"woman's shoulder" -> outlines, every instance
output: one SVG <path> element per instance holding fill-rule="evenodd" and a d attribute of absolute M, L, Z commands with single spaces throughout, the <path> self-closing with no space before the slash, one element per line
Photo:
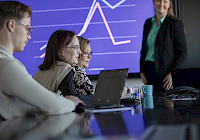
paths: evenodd
<path fill-rule="evenodd" d="M 81 75 L 85 75 L 86 74 L 84 70 L 85 69 L 83 69 L 80 67 L 76 65 L 74 65 L 75 73 Z"/>
<path fill-rule="evenodd" d="M 167 16 L 167 21 L 171 22 L 171 23 L 175 24 L 179 23 L 177 24 L 182 23 L 182 20 L 179 18 L 171 16 Z"/>
<path fill-rule="evenodd" d="M 149 17 L 151 18 L 146 19 L 144 24 L 144 28 L 147 28 L 150 24 L 151 26 L 152 21 L 151 23 L 151 19 L 154 17 Z"/>
<path fill-rule="evenodd" d="M 56 63 L 48 70 L 45 72 L 49 71 L 47 72 L 52 73 L 56 75 L 60 75 L 65 76 L 72 70 L 73 70 L 73 66 L 69 64 L 62 61 L 56 61 Z"/>
<path fill-rule="evenodd" d="M 82 70 L 81 67 L 77 66 L 79 65 L 74 65 L 75 72 L 76 71 L 81 71 Z"/>
<path fill-rule="evenodd" d="M 52 66 L 51 70 L 56 71 L 67 71 L 65 70 L 69 71 L 73 69 L 73 66 L 65 62 L 61 61 L 57 61 L 55 64 L 55 65 Z"/>
<path fill-rule="evenodd" d="M 145 23 L 151 22 L 151 19 L 154 17 L 151 17 L 147 19 L 146 18 Z"/>
<path fill-rule="evenodd" d="M 58 67 L 73 67 L 73 66 L 65 62 L 61 61 L 56 61 L 55 65 L 53 66 Z"/>

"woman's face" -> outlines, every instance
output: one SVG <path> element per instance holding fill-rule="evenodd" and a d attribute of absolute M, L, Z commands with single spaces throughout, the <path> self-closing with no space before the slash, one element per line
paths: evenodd
<path fill-rule="evenodd" d="M 78 62 L 78 58 L 80 53 L 81 53 L 78 39 L 75 35 L 72 40 L 68 45 L 63 47 L 60 51 L 60 59 L 67 63 L 71 64 L 71 65 L 79 63 Z"/>
<path fill-rule="evenodd" d="M 82 53 L 79 58 L 78 61 L 78 66 L 79 66 L 84 69 L 88 67 L 89 65 L 89 63 L 91 59 L 91 54 L 90 56 L 91 50 L 90 44 L 88 44 L 85 50 L 85 52 L 82 52 Z"/>
<path fill-rule="evenodd" d="M 160 15 L 161 16 L 165 16 L 167 13 L 170 6 L 170 0 L 153 0 L 153 3 L 155 8 L 156 14 Z"/>

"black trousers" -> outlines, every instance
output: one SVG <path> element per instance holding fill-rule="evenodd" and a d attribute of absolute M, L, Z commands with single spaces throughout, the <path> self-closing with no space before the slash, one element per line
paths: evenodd
<path fill-rule="evenodd" d="M 147 80 L 147 85 L 153 85 L 153 88 L 154 92 L 162 92 L 166 90 L 163 88 L 163 84 L 165 84 L 161 81 L 163 81 L 166 75 L 158 75 L 155 73 L 155 69 L 154 62 L 149 61 L 145 61 L 144 69 L 144 73 Z"/>

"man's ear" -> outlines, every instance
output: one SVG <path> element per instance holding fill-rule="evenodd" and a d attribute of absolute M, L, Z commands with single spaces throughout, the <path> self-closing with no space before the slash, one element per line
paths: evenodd
<path fill-rule="evenodd" d="M 16 25 L 16 24 L 15 20 L 8 20 L 7 24 L 6 25 L 9 31 L 12 32 L 13 32 Z"/>

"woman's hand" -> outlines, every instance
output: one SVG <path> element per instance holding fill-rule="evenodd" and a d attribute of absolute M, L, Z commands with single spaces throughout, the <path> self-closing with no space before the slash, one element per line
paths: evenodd
<path fill-rule="evenodd" d="M 75 107 L 76 106 L 80 103 L 84 105 L 85 107 L 86 104 L 81 100 L 77 97 L 76 96 L 68 95 L 70 96 L 65 96 L 65 98 L 66 98 L 73 101 L 75 103 Z"/>
<path fill-rule="evenodd" d="M 129 89 L 128 87 L 124 86 L 123 91 L 121 96 L 123 97 L 124 96 L 128 93 Z"/>
<path fill-rule="evenodd" d="M 141 79 L 144 85 L 148 84 L 147 83 L 147 81 L 144 73 L 140 73 L 141 77 Z"/>
<path fill-rule="evenodd" d="M 164 79 L 163 81 L 164 83 L 163 87 L 166 91 L 167 90 L 173 89 L 172 78 L 172 76 L 170 72 Z"/>

